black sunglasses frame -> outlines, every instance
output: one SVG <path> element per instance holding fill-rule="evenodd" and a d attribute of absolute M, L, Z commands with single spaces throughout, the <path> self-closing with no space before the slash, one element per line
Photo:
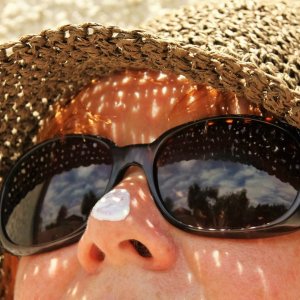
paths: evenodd
<path fill-rule="evenodd" d="M 103 143 L 108 146 L 112 150 L 113 163 L 111 172 L 105 193 L 108 192 L 121 181 L 127 169 L 131 166 L 137 166 L 143 169 L 146 176 L 150 192 L 157 207 L 167 221 L 176 227 L 186 232 L 202 236 L 220 238 L 246 239 L 253 238 L 262 238 L 275 236 L 295 231 L 300 228 L 300 194 L 299 190 L 294 202 L 286 213 L 274 221 L 264 225 L 241 229 L 208 229 L 198 228 L 182 223 L 171 215 L 164 205 L 160 195 L 158 186 L 156 165 L 157 153 L 163 144 L 174 134 L 196 124 L 220 120 L 242 120 L 255 121 L 279 128 L 295 140 L 296 145 L 300 148 L 300 130 L 280 120 L 272 119 L 249 115 L 225 115 L 223 116 L 211 117 L 187 123 L 168 130 L 152 143 L 148 144 L 138 144 L 119 147 L 115 145 L 112 141 L 99 136 L 80 134 L 73 134 L 54 138 L 41 143 L 35 146 L 19 159 L 9 173 L 1 189 L 0 206 L 0 213 L 3 214 L 3 205 L 7 191 L 7 186 L 14 173 L 14 169 L 24 161 L 29 156 L 38 149 L 45 146 L 46 144 L 70 137 L 79 137 Z M 85 230 L 86 224 L 71 234 L 58 240 L 34 246 L 23 246 L 17 245 L 10 240 L 5 231 L 3 222 L 1 219 L 0 234 L 0 240 L 4 249 L 18 256 L 25 256 L 49 251 L 66 246 L 78 241 Z"/>

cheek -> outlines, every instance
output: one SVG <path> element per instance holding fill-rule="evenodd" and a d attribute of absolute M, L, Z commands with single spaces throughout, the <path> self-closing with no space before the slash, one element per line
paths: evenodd
<path fill-rule="evenodd" d="M 80 269 L 76 254 L 77 245 L 71 245 L 73 246 L 66 247 L 61 250 L 53 251 L 49 253 L 21 258 L 18 269 L 17 278 L 15 288 L 15 299 L 59 299 L 62 294 L 67 291 L 69 286 L 77 275 Z"/>
<path fill-rule="evenodd" d="M 183 250 L 185 258 L 197 281 L 204 286 L 208 300 L 209 299 L 299 299 L 300 296 L 299 285 L 293 284 L 300 275 L 300 259 L 298 254 L 300 250 L 300 233 L 296 233 L 274 238 L 250 240 L 232 240 L 214 239 L 199 237 L 191 237 L 182 236 L 185 241 L 180 241 L 184 245 Z M 282 285 L 283 281 L 287 283 L 284 287 Z"/>

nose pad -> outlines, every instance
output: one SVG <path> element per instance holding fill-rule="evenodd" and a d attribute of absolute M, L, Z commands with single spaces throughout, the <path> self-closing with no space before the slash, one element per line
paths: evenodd
<path fill-rule="evenodd" d="M 78 259 L 84 269 L 90 273 L 94 273 L 109 265 L 117 265 L 134 264 L 146 269 L 153 270 L 165 270 L 172 267 L 176 260 L 177 254 L 177 248 L 168 228 L 170 225 L 163 219 L 155 205 L 149 190 L 146 179 L 139 167 L 134 167 L 127 170 L 124 179 L 112 190 L 98 201 L 94 207 L 88 220 L 87 227 L 78 245 Z"/>

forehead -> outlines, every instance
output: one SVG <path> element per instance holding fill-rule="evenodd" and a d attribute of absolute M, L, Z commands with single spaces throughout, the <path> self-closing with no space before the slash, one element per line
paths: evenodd
<path fill-rule="evenodd" d="M 58 134 L 80 133 L 100 135 L 110 139 L 119 145 L 151 142 L 164 132 L 173 127 L 194 120 L 217 115 L 232 114 L 258 114 L 259 110 L 241 99 L 237 99 L 234 94 L 227 92 L 219 92 L 207 86 L 194 84 L 185 77 L 161 72 L 149 71 L 126 71 L 108 76 L 95 81 L 87 87 L 65 108 L 58 110 L 54 118 L 44 128 L 40 134 L 40 139 L 46 139 Z"/>

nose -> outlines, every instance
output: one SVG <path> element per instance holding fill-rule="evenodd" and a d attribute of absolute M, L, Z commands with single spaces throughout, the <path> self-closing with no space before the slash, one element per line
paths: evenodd
<path fill-rule="evenodd" d="M 169 225 L 162 217 L 155 205 L 151 195 L 143 172 L 138 167 L 130 167 L 126 173 L 123 180 L 111 191 L 113 194 L 121 192 L 128 196 L 129 204 L 127 212 L 116 218 L 107 217 L 107 210 L 104 214 L 106 217 L 98 217 L 92 213 L 89 217 L 86 229 L 78 245 L 78 259 L 83 268 L 89 273 L 97 273 L 110 264 L 115 265 L 134 264 L 142 268 L 150 270 L 166 270 L 173 267 L 176 261 L 177 251 L 175 243 L 170 233 Z M 107 209 L 119 209 L 116 202 Z M 126 210 L 126 204 L 121 204 L 122 211 Z M 100 209 L 106 209 L 104 206 L 96 208 Z M 114 212 L 110 212 L 115 216 Z"/>

